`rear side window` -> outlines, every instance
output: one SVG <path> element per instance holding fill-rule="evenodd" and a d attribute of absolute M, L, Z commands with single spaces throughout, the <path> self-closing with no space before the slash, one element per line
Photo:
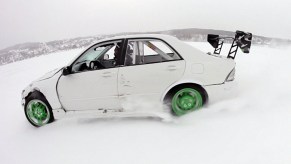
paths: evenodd
<path fill-rule="evenodd" d="M 125 57 L 125 64 L 126 66 L 135 65 L 146 64 L 162 62 L 169 61 L 179 60 L 181 59 L 168 45 L 161 41 L 159 40 L 148 39 L 144 40 L 129 40 Z"/>

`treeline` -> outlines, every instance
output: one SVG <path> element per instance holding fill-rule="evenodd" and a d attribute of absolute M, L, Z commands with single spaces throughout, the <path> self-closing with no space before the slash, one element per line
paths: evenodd
<path fill-rule="evenodd" d="M 68 50 L 85 47 L 99 40 L 104 38 L 109 37 L 120 35 L 133 34 L 139 34 L 134 32 L 132 33 L 122 33 L 110 35 L 105 35 L 89 37 L 82 37 L 70 39 L 60 40 L 43 43 L 26 43 L 17 45 L 1 50 L 0 51 L 0 65 L 2 65 L 22 60 L 34 57 L 51 53 L 59 51 Z M 218 34 L 222 36 L 234 36 L 235 33 L 233 32 L 219 30 L 203 29 L 189 28 L 191 29 L 180 29 L 164 31 L 152 32 L 147 33 L 165 34 L 174 36 L 184 41 L 203 42 L 207 41 L 207 34 Z M 291 45 L 291 41 L 285 39 L 271 38 L 260 36 L 254 35 L 253 38 L 252 44 L 266 45 L 275 47 L 276 46 L 282 46 Z"/>

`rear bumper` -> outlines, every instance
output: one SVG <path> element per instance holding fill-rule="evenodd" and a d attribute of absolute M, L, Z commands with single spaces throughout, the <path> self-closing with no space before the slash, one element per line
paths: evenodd
<path fill-rule="evenodd" d="M 208 102 L 210 103 L 214 103 L 222 100 L 231 98 L 231 97 L 235 96 L 236 92 L 237 84 L 237 82 L 233 81 L 229 82 L 226 82 L 222 84 L 218 84 L 203 86 L 206 91 L 208 95 Z"/>

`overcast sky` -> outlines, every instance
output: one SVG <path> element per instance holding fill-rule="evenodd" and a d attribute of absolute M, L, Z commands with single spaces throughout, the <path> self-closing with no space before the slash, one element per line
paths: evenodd
<path fill-rule="evenodd" d="M 26 42 L 39 42 L 83 36 L 87 36 L 101 34 L 106 34 L 122 32 L 132 32 L 137 31 L 141 32 L 173 29 L 182 28 L 205 28 L 235 31 L 236 29 L 245 30 L 260 35 L 275 37 L 287 38 L 291 39 L 291 0 L 210 0 L 108 0 L 0 0 L 0 49 L 19 43 Z"/>

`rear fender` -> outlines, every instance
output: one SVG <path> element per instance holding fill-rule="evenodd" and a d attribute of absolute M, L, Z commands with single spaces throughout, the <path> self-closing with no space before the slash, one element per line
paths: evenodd
<path fill-rule="evenodd" d="M 166 95 L 173 87 L 183 84 L 196 84 L 202 86 L 200 87 L 204 87 L 201 85 L 204 84 L 200 81 L 196 80 L 184 79 L 186 80 L 179 81 L 173 84 L 166 89 L 163 93 L 160 99 L 160 100 L 162 103 Z"/>

